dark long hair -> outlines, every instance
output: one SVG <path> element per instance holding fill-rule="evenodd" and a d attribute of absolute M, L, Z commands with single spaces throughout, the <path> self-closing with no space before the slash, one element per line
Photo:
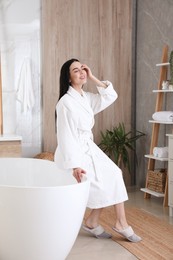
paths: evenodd
<path fill-rule="evenodd" d="M 60 86 L 59 99 L 59 101 L 61 97 L 66 94 L 69 88 L 70 82 L 69 84 L 70 78 L 70 65 L 74 62 L 79 62 L 79 60 L 72 58 L 74 59 L 71 59 L 65 62 L 62 66 L 60 72 L 60 78 L 59 82 Z"/>
<path fill-rule="evenodd" d="M 70 66 L 74 61 L 79 62 L 79 60 L 72 58 L 74 59 L 71 59 L 65 62 L 62 66 L 60 72 L 60 77 L 59 82 L 60 86 L 59 97 L 59 101 L 63 95 L 64 96 L 67 92 L 69 88 L 70 82 L 69 84 L 70 78 Z M 57 132 L 56 130 L 56 126 L 57 116 L 56 109 L 55 112 L 55 132 Z"/>

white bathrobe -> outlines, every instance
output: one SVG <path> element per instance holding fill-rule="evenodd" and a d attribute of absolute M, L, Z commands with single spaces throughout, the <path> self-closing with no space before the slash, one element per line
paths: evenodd
<path fill-rule="evenodd" d="M 61 98 L 56 107 L 57 117 L 57 135 L 58 145 L 55 154 L 55 161 L 60 173 L 72 174 L 74 168 L 80 167 L 85 170 L 87 176 L 91 182 L 89 199 L 88 202 L 87 207 L 92 208 L 100 208 L 105 207 L 126 201 L 128 198 L 121 171 L 117 166 L 93 141 L 92 129 L 94 124 L 94 115 L 103 110 L 114 102 L 117 98 L 117 94 L 113 88 L 112 84 L 108 82 L 108 88 L 97 87 L 99 93 L 95 94 L 82 91 L 83 95 L 76 91 L 74 88 L 70 87 L 67 93 Z"/>

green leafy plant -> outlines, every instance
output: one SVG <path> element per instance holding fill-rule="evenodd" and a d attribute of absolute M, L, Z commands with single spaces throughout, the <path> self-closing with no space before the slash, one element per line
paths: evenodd
<path fill-rule="evenodd" d="M 170 80 L 169 84 L 172 85 L 173 85 L 173 51 L 171 51 L 169 59 L 170 67 Z"/>
<path fill-rule="evenodd" d="M 123 163 L 124 167 L 127 167 L 130 173 L 130 157 L 129 152 L 130 150 L 135 151 L 135 144 L 137 140 L 141 137 L 145 135 L 145 134 L 139 131 L 130 131 L 126 132 L 125 128 L 124 123 L 119 123 L 119 125 L 111 130 L 106 130 L 106 132 L 105 133 L 101 132 L 101 136 L 102 138 L 100 143 L 99 146 L 117 165 L 121 168 L 121 164 Z M 136 152 L 135 155 L 136 157 Z"/>

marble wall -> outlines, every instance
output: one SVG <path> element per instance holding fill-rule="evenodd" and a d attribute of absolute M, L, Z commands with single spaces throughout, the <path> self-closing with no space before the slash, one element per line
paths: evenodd
<path fill-rule="evenodd" d="M 39 19 L 40 5 L 39 1 L 31 1 L 29 7 L 26 0 L 15 0 L 11 1 L 1 1 L 0 10 L 1 14 L 0 29 L 1 64 L 2 76 L 3 111 L 3 131 L 4 135 L 18 135 L 22 137 L 22 157 L 31 157 L 41 151 L 41 129 L 42 125 L 41 114 L 41 97 L 40 74 L 40 21 Z"/>
<path fill-rule="evenodd" d="M 153 89 L 157 89 L 160 69 L 155 65 L 161 61 L 163 45 L 167 44 L 169 48 L 169 55 L 171 50 L 173 50 L 173 0 L 137 0 L 137 23 L 136 38 L 137 42 L 136 49 L 136 128 L 141 130 L 147 135 L 137 143 L 138 165 L 136 172 L 136 182 L 138 186 L 143 187 L 145 184 L 145 178 L 147 171 L 148 160 L 144 156 L 145 154 L 149 154 L 150 145 L 152 129 L 152 124 L 148 122 L 151 118 L 155 110 L 156 98 L 156 94 L 152 92 Z M 158 146 L 163 146 L 167 145 L 167 138 L 165 137 L 165 133 L 169 133 L 172 129 L 161 124 L 160 129 Z M 163 110 L 173 110 L 173 94 L 166 94 L 165 96 Z M 157 162 L 155 167 L 165 167 L 165 165 Z"/>

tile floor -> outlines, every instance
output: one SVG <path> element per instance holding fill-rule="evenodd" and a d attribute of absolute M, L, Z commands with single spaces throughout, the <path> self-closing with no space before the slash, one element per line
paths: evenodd
<path fill-rule="evenodd" d="M 133 260 L 138 259 L 121 246 L 110 239 L 106 240 L 107 239 L 97 239 L 93 238 L 85 232 L 86 231 L 81 230 L 73 247 L 69 255 L 65 260 L 91 260 L 89 259 L 96 260 L 120 260 L 118 259 L 127 260 Z M 144 199 L 144 193 L 138 190 L 134 189 L 130 189 L 128 192 L 129 196 L 129 200 L 126 202 L 125 207 L 133 206 L 144 209 L 146 211 L 160 218 L 165 220 L 169 223 L 173 225 L 173 217 L 169 217 L 168 208 L 164 208 L 162 204 L 164 199 L 158 198 L 152 196 L 151 199 Z"/>

